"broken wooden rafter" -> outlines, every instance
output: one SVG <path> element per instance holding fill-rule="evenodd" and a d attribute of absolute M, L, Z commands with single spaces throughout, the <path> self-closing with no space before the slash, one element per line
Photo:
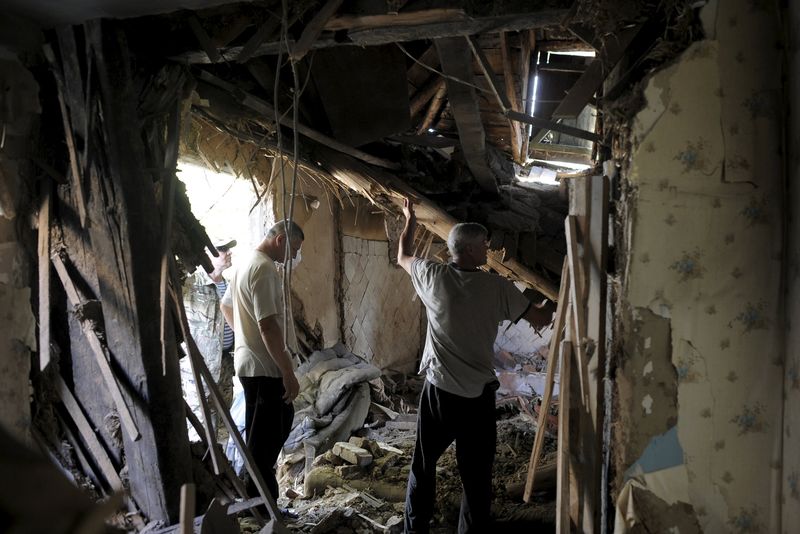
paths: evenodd
<path fill-rule="evenodd" d="M 460 21 L 468 18 L 464 10 L 451 8 L 435 8 L 426 10 L 406 11 L 395 14 L 358 15 L 347 14 L 336 16 L 327 21 L 324 29 L 330 31 L 355 30 L 396 26 L 414 26 L 426 24 Z"/>
<path fill-rule="evenodd" d="M 311 44 L 310 49 L 314 49 L 348 45 L 369 46 L 393 43 L 488 33 L 503 31 L 515 31 L 559 25 L 566 13 L 565 9 L 544 9 L 527 13 L 506 14 L 484 17 L 471 17 L 418 24 L 386 25 L 375 27 L 364 27 L 348 30 L 345 38 L 322 35 Z M 277 54 L 282 47 L 288 46 L 291 51 L 296 45 L 296 41 L 289 39 L 288 43 L 276 42 L 261 43 L 253 52 L 251 57 Z M 193 50 L 172 56 L 171 59 L 183 63 L 195 64 L 210 63 L 205 52 Z M 235 47 L 219 49 L 221 55 L 225 57 L 236 57 L 243 47 Z"/>
<path fill-rule="evenodd" d="M 94 329 L 92 321 L 80 315 L 79 320 L 85 335 L 94 355 L 104 381 L 108 387 L 121 421 L 131 439 L 136 442 L 140 437 L 140 433 L 128 406 L 123 397 L 119 383 L 110 366 L 110 356 L 107 348 Z M 51 258 L 56 271 L 60 278 L 68 299 L 74 308 L 79 309 L 82 304 L 82 300 L 78 293 L 63 261 L 58 254 L 53 254 Z"/>
<path fill-rule="evenodd" d="M 539 128 L 555 131 L 583 139 L 589 140 L 595 142 L 602 140 L 599 134 L 578 128 L 569 126 L 556 122 L 528 115 L 515 111 L 509 110 L 506 114 L 510 119 L 529 124 Z"/>
<path fill-rule="evenodd" d="M 366 153 L 362 151 L 344 144 L 301 123 L 296 123 L 298 133 L 323 145 L 371 164 L 377 166 L 395 170 L 400 168 L 399 164 Z M 261 114 L 265 120 L 271 121 L 275 120 L 275 111 L 272 105 L 261 99 L 240 89 L 234 85 L 217 77 L 206 71 L 201 71 L 200 78 L 204 81 L 223 89 L 237 96 L 241 104 Z M 293 129 L 295 124 L 289 116 L 282 115 L 279 119 L 280 124 Z"/>
<path fill-rule="evenodd" d="M 591 100 L 596 91 L 601 87 L 607 75 L 621 58 L 625 50 L 638 33 L 642 26 L 640 25 L 622 30 L 619 35 L 614 35 L 602 44 L 594 44 L 600 56 L 593 60 L 587 67 L 552 114 L 552 118 L 576 118 L 584 108 Z"/>
<path fill-rule="evenodd" d="M 435 119 L 439 114 L 445 103 L 445 99 L 447 92 L 446 84 L 444 82 L 440 85 L 436 93 L 433 97 L 423 120 L 417 130 L 417 135 L 424 135 L 432 125 Z"/>
<path fill-rule="evenodd" d="M 500 41 L 503 69 L 503 75 L 506 97 L 509 102 L 511 109 L 520 110 L 524 111 L 520 95 L 517 91 L 517 87 L 514 76 L 512 61 L 512 53 L 507 34 L 506 32 L 500 32 Z M 520 163 L 524 163 L 524 159 L 522 158 L 523 130 L 527 128 L 527 124 L 523 126 L 514 121 L 509 121 L 511 139 L 512 155 L 513 159 Z"/>
<path fill-rule="evenodd" d="M 293 61 L 298 61 L 306 55 L 323 30 L 325 26 L 341 5 L 344 0 L 327 0 L 320 10 L 319 9 L 311 21 L 304 28 L 300 38 L 290 50 L 290 56 Z"/>
<path fill-rule="evenodd" d="M 442 69 L 447 78 L 446 84 L 449 103 L 456 125 L 465 160 L 475 180 L 484 191 L 496 194 L 498 190 L 496 177 L 487 162 L 486 145 L 486 136 L 478 100 L 473 82 L 474 78 L 471 54 L 469 48 L 464 47 L 464 37 L 449 37 L 435 40 L 436 47 L 441 61 Z"/>
<path fill-rule="evenodd" d="M 276 18 L 273 18 L 263 23 L 248 40 L 243 47 L 238 47 L 238 52 L 235 57 L 237 62 L 244 63 L 248 61 L 253 55 L 261 44 L 275 32 L 281 24 L 280 19 Z"/>
<path fill-rule="evenodd" d="M 535 40 L 535 33 L 529 30 L 521 33 L 520 68 L 521 86 L 522 104 L 521 111 L 526 114 L 531 115 L 532 111 L 533 97 L 533 83 L 530 83 L 533 78 L 530 74 L 531 60 L 531 55 L 534 53 L 536 45 Z M 521 162 L 525 163 L 528 157 L 530 140 L 532 126 L 526 124 L 522 129 L 522 138 L 523 140 L 519 156 Z"/>
<path fill-rule="evenodd" d="M 427 103 L 430 102 L 432 98 L 445 88 L 445 78 L 438 77 L 429 81 L 412 97 L 410 104 L 410 116 L 413 117 L 420 113 Z"/>
<path fill-rule="evenodd" d="M 340 153 L 320 147 L 319 159 L 333 178 L 368 199 L 373 203 L 385 207 L 391 204 L 396 209 L 402 208 L 404 199 L 408 196 L 414 200 L 417 219 L 420 225 L 440 238 L 446 240 L 452 227 L 459 222 L 432 201 L 421 195 L 398 178 L 380 169 L 366 167 L 361 163 Z M 541 293 L 551 300 L 558 300 L 558 291 L 552 281 L 536 273 L 515 259 L 510 259 L 504 262 L 494 253 L 489 251 L 487 265 L 503 276 L 519 281 Z"/>
<path fill-rule="evenodd" d="M 195 37 L 211 63 L 216 63 L 222 60 L 220 53 L 211 38 L 203 27 L 199 19 L 195 15 L 191 15 L 188 20 L 189 25 Z"/>

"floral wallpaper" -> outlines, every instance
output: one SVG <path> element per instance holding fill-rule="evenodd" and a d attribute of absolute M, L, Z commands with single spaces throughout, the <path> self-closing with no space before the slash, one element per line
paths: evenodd
<path fill-rule="evenodd" d="M 707 39 L 693 43 L 677 61 L 653 75 L 644 89 L 648 107 L 635 118 L 629 182 L 633 187 L 629 220 L 629 262 L 623 277 L 623 299 L 631 311 L 644 309 L 669 322 L 669 338 L 660 349 L 671 362 L 674 372 L 660 377 L 661 383 L 677 384 L 677 408 L 654 405 L 642 412 L 640 399 L 630 399 L 630 413 L 620 416 L 643 432 L 650 428 L 646 419 L 661 417 L 660 425 L 676 428 L 684 463 L 669 468 L 669 477 L 659 477 L 659 472 L 641 473 L 634 483 L 670 504 L 688 500 L 702 532 L 796 532 L 800 528 L 797 501 L 789 512 L 781 504 L 787 499 L 800 500 L 800 461 L 784 466 L 785 437 L 792 429 L 782 427 L 784 374 L 793 377 L 787 382 L 800 392 L 797 361 L 784 373 L 781 291 L 783 205 L 781 139 L 780 23 L 773 3 L 756 0 L 709 1 L 702 13 Z M 633 383 L 640 379 L 636 374 L 656 352 L 652 349 L 625 355 L 630 361 L 620 366 L 619 380 Z M 635 505 L 618 502 L 616 531 L 623 532 L 637 524 Z M 638 460 L 623 454 L 617 471 L 625 471 Z M 633 436 L 647 441 L 657 435 Z M 631 387 L 632 396 L 642 391 Z"/>

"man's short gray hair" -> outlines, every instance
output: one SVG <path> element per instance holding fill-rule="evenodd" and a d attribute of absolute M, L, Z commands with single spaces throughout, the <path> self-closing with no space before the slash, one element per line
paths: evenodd
<path fill-rule="evenodd" d="M 478 243 L 487 239 L 488 235 L 488 230 L 482 225 L 478 223 L 459 223 L 452 228 L 448 236 L 447 245 L 451 256 L 455 257 L 460 255 L 465 251 L 466 246 Z"/>
<path fill-rule="evenodd" d="M 297 240 L 304 241 L 304 233 L 301 227 L 293 221 L 290 222 L 287 218 L 274 224 L 268 231 L 266 237 L 271 239 L 280 235 L 288 235 L 290 240 Z"/>

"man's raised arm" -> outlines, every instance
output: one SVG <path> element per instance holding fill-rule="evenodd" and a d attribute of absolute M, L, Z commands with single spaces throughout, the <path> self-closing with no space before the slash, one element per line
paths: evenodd
<path fill-rule="evenodd" d="M 411 267 L 416 257 L 412 256 L 413 243 L 416 226 L 416 217 L 413 207 L 413 202 L 408 196 L 404 200 L 403 212 L 406 219 L 405 226 L 400 236 L 397 258 L 398 264 L 407 272 L 411 275 Z"/>

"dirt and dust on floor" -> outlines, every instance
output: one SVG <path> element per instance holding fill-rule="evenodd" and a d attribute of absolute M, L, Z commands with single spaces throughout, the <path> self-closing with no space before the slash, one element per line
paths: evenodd
<path fill-rule="evenodd" d="M 415 438 L 417 402 L 423 382 L 421 376 L 385 375 L 370 381 L 370 405 L 362 426 L 351 432 L 348 439 L 336 443 L 328 450 L 311 458 L 297 452 L 283 456 L 279 461 L 280 497 L 277 504 L 298 516 L 287 524 L 294 532 L 353 534 L 380 532 L 402 532 L 405 493 Z M 534 439 L 540 395 L 530 387 L 520 390 L 502 388 L 497 400 L 497 445 L 494 469 L 492 514 L 501 532 L 531 532 L 534 527 L 546 532 L 555 528 L 555 464 L 557 407 L 551 407 L 541 465 L 537 473 L 536 489 L 530 503 L 524 503 L 522 499 L 530 454 Z M 456 532 L 462 491 L 455 454 L 455 445 L 451 445 L 437 464 L 437 497 L 432 532 L 441 534 Z M 506 354 L 505 372 L 529 370 L 531 361 L 509 361 Z M 249 519 L 240 519 L 242 532 L 258 532 L 258 526 Z"/>

